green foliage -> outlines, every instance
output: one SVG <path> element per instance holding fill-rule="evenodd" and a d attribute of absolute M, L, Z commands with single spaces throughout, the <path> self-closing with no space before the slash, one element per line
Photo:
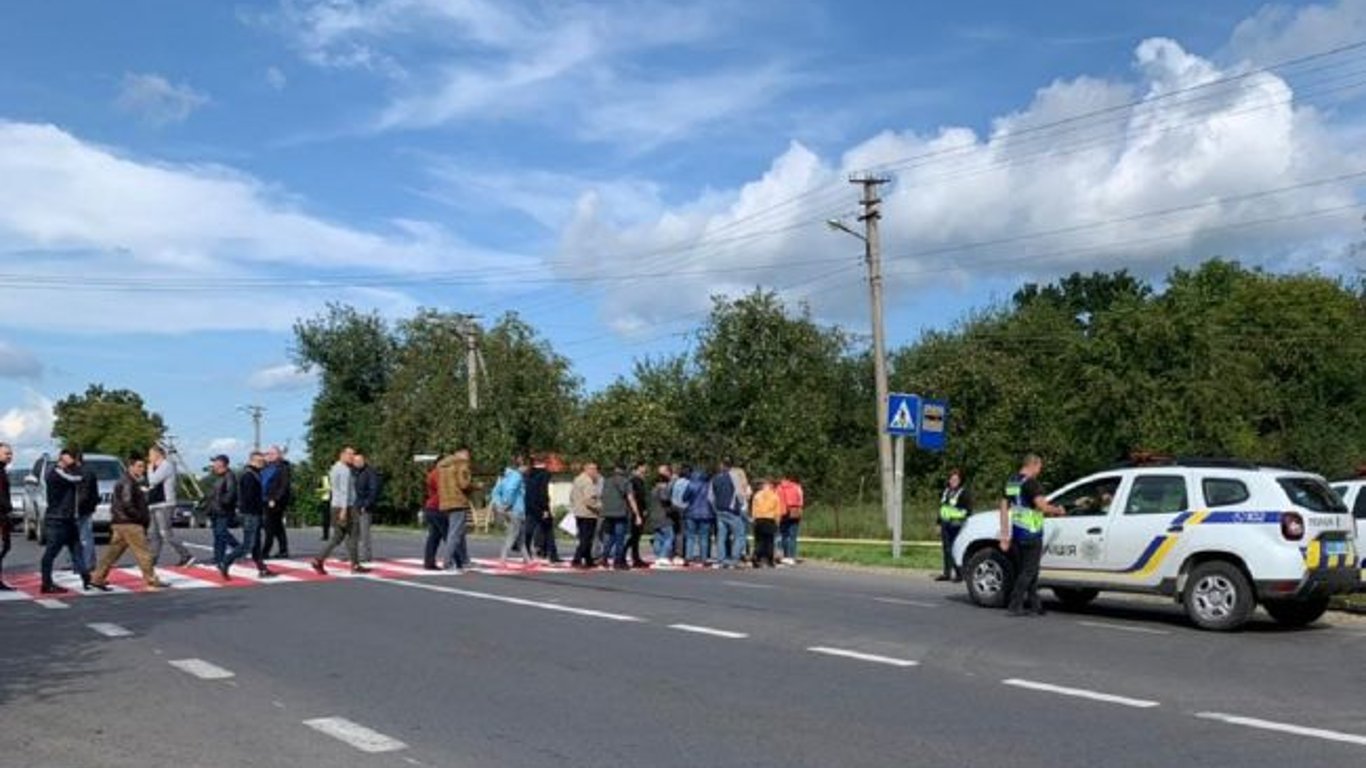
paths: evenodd
<path fill-rule="evenodd" d="M 148 411 L 141 396 L 133 391 L 122 389 L 105 389 L 102 385 L 90 384 L 84 394 L 70 394 L 55 405 L 52 436 L 68 446 L 76 446 L 88 453 L 104 453 L 124 458 L 133 453 L 145 454 L 149 447 L 161 440 L 166 430 L 161 415 Z"/>
<path fill-rule="evenodd" d="M 344 445 L 351 444 L 365 451 L 371 451 L 378 440 L 381 416 L 378 403 L 388 388 L 393 366 L 394 340 L 385 321 L 375 313 L 362 313 L 349 306 L 331 303 L 319 317 L 297 321 L 294 327 L 295 343 L 292 352 L 294 362 L 303 369 L 320 371 L 320 389 L 313 405 L 309 422 L 308 450 L 311 457 L 335 456 Z"/>

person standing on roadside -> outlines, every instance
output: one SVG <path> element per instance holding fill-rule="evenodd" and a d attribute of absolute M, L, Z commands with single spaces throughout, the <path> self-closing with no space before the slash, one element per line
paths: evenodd
<path fill-rule="evenodd" d="M 724 460 L 719 463 L 717 471 L 712 479 L 710 487 L 717 523 L 717 559 L 720 567 L 728 569 L 736 567 L 742 548 L 742 526 L 736 490 L 728 462 Z"/>
<path fill-rule="evenodd" d="M 601 495 L 601 524 L 604 530 L 604 546 L 602 554 L 602 567 L 613 567 L 620 570 L 629 568 L 626 558 L 625 545 L 630 519 L 634 516 L 633 505 L 634 501 L 631 495 L 631 483 L 623 464 L 616 464 L 612 473 L 603 484 Z"/>
<path fill-rule="evenodd" d="M 179 557 L 177 567 L 188 567 L 194 565 L 195 559 L 188 549 L 178 538 L 174 530 L 172 517 L 178 503 L 178 473 L 174 462 L 170 460 L 161 445 L 153 445 L 148 452 L 148 461 L 151 473 L 147 476 L 149 513 L 150 519 L 148 537 L 153 564 L 158 562 L 164 544 L 170 544 Z"/>
<path fill-rule="evenodd" d="M 704 566 L 711 560 L 712 533 L 716 518 L 710 490 L 710 479 L 702 469 L 696 469 L 689 480 L 683 499 L 686 505 L 685 522 L 687 541 L 686 547 L 687 551 L 686 564 Z"/>
<path fill-rule="evenodd" d="M 367 457 L 359 451 L 355 454 L 353 462 L 356 503 L 356 533 L 358 540 L 360 562 L 366 563 L 371 562 L 373 558 L 372 540 L 371 536 L 372 514 L 378 503 L 381 489 L 381 479 L 377 471 L 368 461 Z"/>
<path fill-rule="evenodd" d="M 13 451 L 9 444 L 0 442 L 0 593 L 14 590 L 3 581 L 3 563 L 4 559 L 11 549 L 11 517 L 13 510 L 11 492 L 7 471 L 9 465 L 13 459 Z"/>
<path fill-rule="evenodd" d="M 670 493 L 670 518 L 673 523 L 675 539 L 675 548 L 674 557 L 678 564 L 686 564 L 686 513 L 688 505 L 686 500 L 687 492 L 691 482 L 692 467 L 686 463 L 678 467 L 671 468 Z"/>
<path fill-rule="evenodd" d="M 955 468 L 949 472 L 946 486 L 942 492 L 939 510 L 939 523 L 943 560 L 943 573 L 934 579 L 941 582 L 951 580 L 956 583 L 962 581 L 961 573 L 954 563 L 952 552 L 955 541 L 963 525 L 971 511 L 972 498 L 963 481 L 962 470 Z"/>
<path fill-rule="evenodd" d="M 784 510 L 782 499 L 771 479 L 763 479 L 760 490 L 752 499 L 752 508 L 755 534 L 754 567 L 765 565 L 771 568 L 775 566 L 775 539 Z"/>
<path fill-rule="evenodd" d="M 782 564 L 787 565 L 795 565 L 798 557 L 798 538 L 804 507 L 804 490 L 797 478 L 789 473 L 779 484 L 777 490 L 783 502 L 784 512 L 779 527 L 783 555 Z"/>
<path fill-rule="evenodd" d="M 252 452 L 238 479 L 238 510 L 242 524 L 243 539 L 226 557 L 225 569 L 249 554 L 257 568 L 259 578 L 272 578 L 276 575 L 266 567 L 261 546 L 261 531 L 265 509 L 264 489 L 260 473 L 265 464 L 264 454 L 258 452 Z"/>
<path fill-rule="evenodd" d="M 575 518 L 577 530 L 577 545 L 571 565 L 577 568 L 590 568 L 594 567 L 593 542 L 602 503 L 599 481 L 600 475 L 597 464 L 589 461 L 572 483 L 570 498 L 571 513 Z"/>
<path fill-rule="evenodd" d="M 236 513 L 238 501 L 238 484 L 236 476 L 230 469 L 230 460 L 228 456 L 219 454 L 211 460 L 211 472 L 216 478 L 208 498 L 207 512 L 211 523 L 213 534 L 213 558 L 220 575 L 225 581 L 230 579 L 228 568 L 230 564 L 229 554 L 238 548 L 239 543 L 231 532 L 231 523 Z"/>
<path fill-rule="evenodd" d="M 332 519 L 332 536 L 311 563 L 313 570 L 320 575 L 326 575 L 325 563 L 333 551 L 345 541 L 352 573 L 366 573 L 370 570 L 360 563 L 355 506 L 356 497 L 352 466 L 356 453 L 354 447 L 346 446 L 338 453 L 338 458 L 328 473 L 330 492 L 329 509 Z"/>
<path fill-rule="evenodd" d="M 504 542 L 500 554 L 500 563 L 506 567 L 508 557 L 517 543 L 523 542 L 521 549 L 522 558 L 524 565 L 530 565 L 534 561 L 533 550 L 525 535 L 529 529 L 526 508 L 526 481 L 527 463 L 524 457 L 517 455 L 505 468 L 492 493 L 495 511 L 501 515 L 506 522 L 506 530 Z"/>
<path fill-rule="evenodd" d="M 739 524 L 739 556 L 742 561 L 750 560 L 751 554 L 749 537 L 753 526 L 751 507 L 753 490 L 746 470 L 737 461 L 729 461 L 731 479 L 735 489 L 737 510 L 740 519 Z"/>
<path fill-rule="evenodd" d="M 442 548 L 442 567 L 463 574 L 470 564 L 467 541 L 467 532 L 472 506 L 470 496 L 476 488 L 472 475 L 470 450 L 462 448 L 439 461 L 437 467 L 438 492 L 440 509 L 449 517 L 449 531 Z"/>
<path fill-rule="evenodd" d="M 648 512 L 647 525 L 652 534 L 652 539 L 654 558 L 653 567 L 663 569 L 672 568 L 675 542 L 673 521 L 670 517 L 672 469 L 669 465 L 660 465 L 657 469 L 657 476 L 649 497 L 647 506 Z"/>
<path fill-rule="evenodd" d="M 286 559 L 290 557 L 285 517 L 292 502 L 292 468 L 278 446 L 271 446 L 265 453 L 266 463 L 261 473 L 265 499 L 265 508 L 263 524 L 262 558 L 267 559 L 272 558 L 272 550 L 278 545 L 277 558 Z"/>
<path fill-rule="evenodd" d="M 651 490 L 647 484 L 648 463 L 644 462 L 637 462 L 629 479 L 632 515 L 630 519 L 629 534 L 626 544 L 626 552 L 629 557 L 631 568 L 645 568 L 647 564 L 640 552 L 640 541 L 645 530 L 651 504 Z"/>
<path fill-rule="evenodd" d="M 532 551 L 536 539 L 540 537 L 543 556 L 552 564 L 561 563 L 556 544 L 555 520 L 551 506 L 550 495 L 551 474 L 543 456 L 536 456 L 526 479 L 526 513 L 527 527 L 524 544 L 528 551 Z"/>
<path fill-rule="evenodd" d="M 102 591 L 110 591 L 107 582 L 109 572 L 127 550 L 131 550 L 138 565 L 148 591 L 157 591 L 167 586 L 159 580 L 154 568 L 154 560 L 149 549 L 145 531 L 152 518 L 146 495 L 142 488 L 147 466 L 143 456 L 134 455 L 129 458 L 125 472 L 115 486 L 111 497 L 111 536 L 110 541 L 91 579 L 91 586 Z"/>
<path fill-rule="evenodd" d="M 77 516 L 78 497 L 82 479 L 73 449 L 62 449 L 56 462 L 49 467 L 45 480 L 47 499 L 47 506 L 43 518 L 43 536 L 46 543 L 40 566 L 42 594 L 60 594 L 70 591 L 57 585 L 53 578 L 53 567 L 55 559 L 63 548 L 67 549 L 73 562 L 79 570 L 83 587 L 90 589 L 90 572 L 84 567 L 86 560 L 81 546 Z"/>
<path fill-rule="evenodd" d="M 1027 612 L 1043 616 L 1044 610 L 1038 592 L 1038 578 L 1043 551 L 1044 525 L 1046 517 L 1064 515 L 1063 509 L 1049 503 L 1038 480 L 1043 468 L 1043 460 L 1037 454 L 1027 454 L 1022 462 L 1020 470 L 1007 481 L 999 507 L 1000 532 L 999 543 L 1001 550 L 1013 559 L 1015 577 L 1008 600 L 1008 613 L 1013 616 L 1024 616 Z"/>

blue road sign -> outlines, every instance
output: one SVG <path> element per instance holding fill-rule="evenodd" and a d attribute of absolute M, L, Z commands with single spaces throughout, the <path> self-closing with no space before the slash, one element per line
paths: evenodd
<path fill-rule="evenodd" d="M 888 396 L 887 423 L 884 428 L 889 435 L 904 437 L 916 437 L 920 419 L 921 409 L 920 398 L 916 395 L 900 393 L 893 393 Z"/>
<path fill-rule="evenodd" d="M 946 448 L 947 428 L 949 413 L 949 406 L 947 401 L 942 400 L 922 399 L 920 405 L 918 429 L 916 433 L 917 439 L 917 445 L 920 449 L 936 452 L 941 452 Z"/>

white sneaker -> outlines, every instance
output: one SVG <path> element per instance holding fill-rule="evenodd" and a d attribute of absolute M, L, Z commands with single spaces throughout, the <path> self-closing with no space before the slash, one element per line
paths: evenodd
<path fill-rule="evenodd" d="M 669 569 L 673 567 L 672 563 L 667 559 L 657 559 L 652 565 L 652 569 Z"/>
<path fill-rule="evenodd" d="M 784 565 L 791 566 L 796 564 L 795 559 L 791 558 L 784 557 L 780 562 Z"/>

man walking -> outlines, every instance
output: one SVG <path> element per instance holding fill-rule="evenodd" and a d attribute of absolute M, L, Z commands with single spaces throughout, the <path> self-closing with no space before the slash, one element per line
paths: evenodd
<path fill-rule="evenodd" d="M 85 465 L 83 453 L 77 451 L 75 457 L 80 478 L 77 495 L 78 533 L 84 558 L 83 571 L 88 573 L 94 569 L 96 562 L 96 549 L 94 536 L 93 517 L 100 503 L 99 481 L 93 470 Z M 80 573 L 82 569 L 77 568 L 73 562 L 72 573 Z"/>
<path fill-rule="evenodd" d="M 602 503 L 598 482 L 600 475 L 597 464 L 590 462 L 585 464 L 580 474 L 576 476 L 572 484 L 570 498 L 570 507 L 577 526 L 577 545 L 571 565 L 576 568 L 590 568 L 594 567 L 593 542 Z"/>
<path fill-rule="evenodd" d="M 11 551 L 11 517 L 13 510 L 11 492 L 7 471 L 9 465 L 13 458 L 12 448 L 6 443 L 0 442 L 0 592 L 10 591 L 14 589 L 3 582 L 3 563 L 5 556 Z"/>
<path fill-rule="evenodd" d="M 194 565 L 195 559 L 188 549 L 178 538 L 174 530 L 172 518 L 178 502 L 178 474 L 174 462 L 170 460 L 161 446 L 153 445 L 147 453 L 151 471 L 147 478 L 149 489 L 147 496 L 150 517 L 149 530 L 150 553 L 154 564 L 158 562 L 164 544 L 169 543 L 179 557 L 177 567 L 188 567 Z"/>
<path fill-rule="evenodd" d="M 231 524 L 237 510 L 238 500 L 238 484 L 236 476 L 231 470 L 229 457 L 221 454 L 211 459 L 211 472 L 216 478 L 208 499 L 208 511 L 213 533 L 213 552 L 214 562 L 223 580 L 230 580 L 229 567 L 230 563 L 229 555 L 238 548 L 239 543 L 231 532 Z"/>
<path fill-rule="evenodd" d="M 115 485 L 111 501 L 111 539 L 91 579 L 91 586 L 102 591 L 108 591 L 107 580 L 110 569 L 130 548 L 140 569 L 147 591 L 156 591 L 166 586 L 158 578 L 154 568 L 154 560 L 148 547 L 145 530 L 151 521 L 151 514 L 146 496 L 141 486 L 147 466 L 143 456 L 135 455 L 130 457 L 124 474 Z"/>
<path fill-rule="evenodd" d="M 1043 549 L 1044 524 L 1046 516 L 1060 516 L 1065 513 L 1061 508 L 1049 503 L 1037 479 L 1043 468 L 1043 461 L 1038 455 L 1029 454 L 1024 457 L 1020 470 L 1008 480 L 999 507 L 1000 532 L 999 541 L 1001 550 L 1012 558 L 1015 575 L 1008 602 L 1009 615 L 1024 616 L 1026 611 L 1038 615 L 1044 614 L 1037 586 Z"/>
<path fill-rule="evenodd" d="M 526 481 L 526 510 L 527 528 L 524 545 L 530 551 L 536 539 L 540 537 L 542 554 L 552 565 L 560 562 L 556 543 L 555 522 L 550 501 L 550 491 L 551 475 L 543 456 L 538 456 L 534 460 Z"/>
<path fill-rule="evenodd" d="M 68 550 L 73 564 L 80 574 L 84 588 L 89 589 L 90 583 L 89 570 L 85 567 L 86 559 L 81 546 L 77 518 L 77 509 L 79 490 L 82 480 L 74 453 L 70 448 L 60 451 L 57 462 L 50 467 L 45 478 L 47 498 L 47 506 L 43 520 L 43 535 L 46 543 L 40 566 L 41 572 L 41 594 L 58 594 L 70 591 L 56 585 L 53 579 L 53 563 L 63 547 Z"/>
<path fill-rule="evenodd" d="M 437 463 L 438 500 L 440 509 L 446 514 L 449 522 L 449 530 L 442 549 L 443 567 L 462 575 L 470 563 L 466 535 L 472 507 L 470 496 L 476 487 L 472 477 L 470 450 L 461 449 Z"/>
<path fill-rule="evenodd" d="M 332 552 L 345 541 L 352 573 L 368 573 L 369 569 L 360 564 L 358 540 L 356 534 L 356 519 L 355 508 L 356 498 L 352 463 L 356 453 L 353 447 L 346 446 L 339 453 L 338 458 L 328 473 L 330 493 L 329 510 L 332 534 L 325 546 L 311 564 L 314 571 L 320 575 L 326 575 L 325 562 Z"/>
<path fill-rule="evenodd" d="M 285 518 L 292 502 L 292 468 L 289 462 L 283 458 L 282 452 L 278 446 L 270 446 L 265 455 L 266 463 L 261 473 L 265 499 L 265 507 L 263 523 L 264 531 L 264 540 L 262 546 L 262 557 L 268 560 L 272 555 L 272 550 L 278 545 L 277 558 L 286 559 L 290 558 Z"/>
<path fill-rule="evenodd" d="M 359 546 L 359 554 L 361 562 L 371 562 L 373 558 L 371 535 L 372 514 L 380 498 L 381 480 L 376 470 L 368 461 L 364 454 L 357 452 L 354 458 L 354 475 Z"/>
<path fill-rule="evenodd" d="M 512 459 L 495 485 L 491 495 L 495 515 L 504 519 L 506 531 L 503 545 L 500 552 L 500 563 L 506 567 L 509 554 L 520 544 L 523 563 L 529 566 L 533 560 L 533 552 L 530 545 L 525 542 L 527 528 L 525 475 L 527 470 L 526 460 L 519 455 Z"/>
<path fill-rule="evenodd" d="M 629 567 L 625 555 L 625 545 L 629 521 L 633 514 L 633 505 L 634 501 L 631 497 L 631 485 L 624 466 L 618 464 L 604 483 L 601 495 L 601 507 L 600 516 L 603 529 L 604 545 L 602 556 L 602 567 L 614 567 L 623 571 Z"/>
<path fill-rule="evenodd" d="M 804 507 L 804 490 L 797 478 L 789 473 L 779 484 L 777 490 L 783 502 L 784 511 L 779 528 L 783 555 L 782 560 L 783 565 L 796 565 L 798 553 L 798 538 Z"/>
<path fill-rule="evenodd" d="M 261 546 L 261 530 L 265 508 L 264 490 L 260 473 L 265 464 L 264 455 L 259 452 L 252 452 L 238 480 L 238 510 L 242 524 L 243 539 L 227 556 L 223 570 L 227 570 L 234 563 L 250 554 L 257 569 L 259 579 L 272 578 L 276 575 L 266 567 Z"/>
<path fill-rule="evenodd" d="M 736 566 L 741 555 L 743 531 L 736 489 L 728 462 L 723 460 L 719 465 L 710 485 L 717 523 L 717 557 L 719 567 L 731 569 Z"/>
<path fill-rule="evenodd" d="M 941 494 L 938 523 L 940 531 L 943 560 L 943 572 L 934 580 L 942 582 L 951 580 L 956 583 L 962 581 L 961 575 L 953 560 L 952 552 L 955 541 L 971 510 L 972 499 L 964 484 L 961 470 L 955 468 L 950 471 L 945 488 Z"/>

